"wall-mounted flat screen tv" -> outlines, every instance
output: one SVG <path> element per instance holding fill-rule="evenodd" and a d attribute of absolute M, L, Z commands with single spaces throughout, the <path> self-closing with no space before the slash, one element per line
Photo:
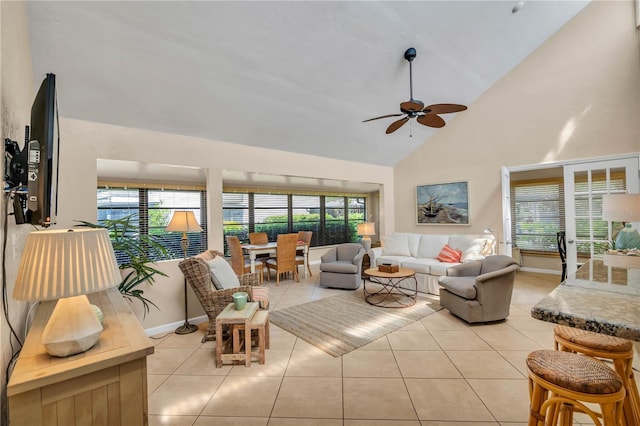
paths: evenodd
<path fill-rule="evenodd" d="M 46 76 L 39 89 L 32 105 L 31 114 L 29 152 L 28 168 L 29 172 L 28 183 L 27 211 L 26 220 L 32 224 L 44 226 L 48 226 L 56 221 L 57 209 L 59 139 L 57 117 L 56 82 L 55 75 L 50 73 Z"/>
<path fill-rule="evenodd" d="M 16 224 L 28 223 L 46 227 L 56 222 L 57 209 L 59 140 L 56 92 L 56 80 L 54 74 L 47 74 L 40 86 L 31 108 L 30 126 L 26 126 L 24 147 L 21 151 L 17 142 L 5 138 L 5 192 L 11 193 L 13 197 L 13 207 Z"/>

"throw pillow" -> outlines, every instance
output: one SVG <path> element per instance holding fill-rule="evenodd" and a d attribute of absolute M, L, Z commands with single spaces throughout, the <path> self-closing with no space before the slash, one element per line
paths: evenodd
<path fill-rule="evenodd" d="M 269 294 L 270 296 L 269 288 L 260 286 L 252 287 L 253 302 L 259 302 L 260 309 L 268 309 L 269 305 Z"/>
<path fill-rule="evenodd" d="M 478 260 L 483 258 L 482 252 L 486 244 L 486 238 L 480 237 L 473 235 L 455 234 L 450 236 L 448 244 L 453 248 L 462 251 L 461 261 L 465 262 L 473 260 Z"/>
<path fill-rule="evenodd" d="M 222 256 L 217 256 L 213 259 L 208 261 L 207 262 L 211 271 L 212 279 L 215 287 L 220 290 L 239 287 L 240 283 L 238 278 L 231 266 Z"/>
<path fill-rule="evenodd" d="M 446 263 L 459 263 L 461 258 L 461 251 L 459 250 L 452 249 L 449 245 L 445 245 L 440 252 L 436 258 L 438 261 Z"/>
<path fill-rule="evenodd" d="M 405 235 L 394 234 L 383 239 L 382 254 L 385 255 L 410 256 L 407 236 Z"/>

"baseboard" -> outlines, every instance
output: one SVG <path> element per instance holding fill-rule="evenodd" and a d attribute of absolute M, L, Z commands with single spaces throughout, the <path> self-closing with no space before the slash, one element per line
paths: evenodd
<path fill-rule="evenodd" d="M 151 328 L 145 330 L 146 336 L 152 336 L 172 332 L 177 328 L 183 325 L 185 321 L 178 321 Z M 194 324 L 199 324 L 204 322 L 208 322 L 208 318 L 205 314 L 201 316 L 189 319 L 189 323 Z"/>
<path fill-rule="evenodd" d="M 526 272 L 543 273 L 541 274 L 561 275 L 561 271 L 555 270 L 542 269 L 538 268 L 524 267 L 520 267 L 520 271 Z"/>

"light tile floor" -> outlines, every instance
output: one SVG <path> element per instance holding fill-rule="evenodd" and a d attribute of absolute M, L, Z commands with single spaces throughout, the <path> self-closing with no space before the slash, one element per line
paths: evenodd
<path fill-rule="evenodd" d="M 451 426 L 526 425 L 528 413 L 528 391 L 524 359 L 531 350 L 553 347 L 552 324 L 530 318 L 530 308 L 558 284 L 559 276 L 522 272 L 518 272 L 509 319 L 503 322 L 486 325 L 468 325 L 444 309 L 344 356 L 335 358 L 272 324 L 270 348 L 267 352 L 265 365 L 215 367 L 215 342 L 201 343 L 204 323 L 196 333 L 188 335 L 168 334 L 155 338 L 155 353 L 148 358 L 149 421 L 151 425 L 334 426 Z M 341 293 L 317 285 L 317 267 L 313 276 L 298 283 L 288 279 L 276 287 L 274 283 L 265 283 L 271 290 L 271 310 L 277 309 Z"/>

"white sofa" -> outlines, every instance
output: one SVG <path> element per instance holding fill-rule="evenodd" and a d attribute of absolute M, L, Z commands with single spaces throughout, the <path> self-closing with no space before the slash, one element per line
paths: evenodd
<path fill-rule="evenodd" d="M 495 241 L 493 235 L 487 234 L 429 234 L 407 233 L 395 233 L 382 239 L 382 247 L 369 249 L 369 253 L 371 267 L 376 267 L 384 263 L 403 266 L 415 270 L 418 291 L 439 295 L 438 277 L 446 275 L 447 268 L 466 262 L 482 259 L 487 255 L 491 254 Z M 460 263 L 445 263 L 436 259 L 445 245 L 462 252 Z"/>

